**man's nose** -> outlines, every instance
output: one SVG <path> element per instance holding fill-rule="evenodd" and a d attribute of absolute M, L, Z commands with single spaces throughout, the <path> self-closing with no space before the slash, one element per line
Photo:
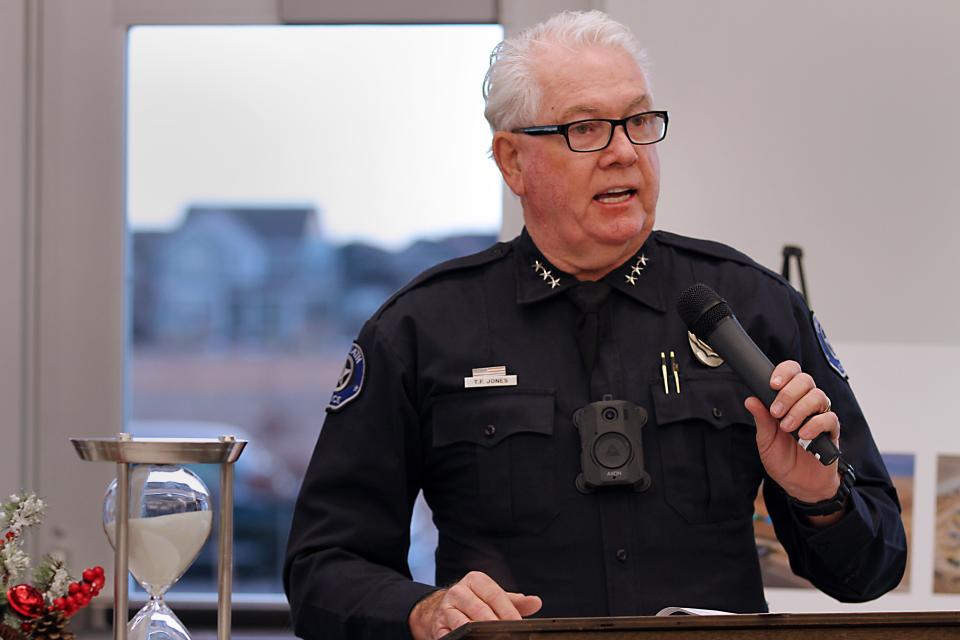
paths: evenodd
<path fill-rule="evenodd" d="M 632 143 L 627 136 L 625 126 L 622 123 L 614 128 L 613 135 L 609 145 L 604 151 L 609 164 L 617 164 L 630 165 L 637 161 L 637 146 Z"/>

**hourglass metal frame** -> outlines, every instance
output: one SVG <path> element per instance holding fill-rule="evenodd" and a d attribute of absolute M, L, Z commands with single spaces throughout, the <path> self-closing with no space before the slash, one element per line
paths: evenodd
<path fill-rule="evenodd" d="M 215 439 L 136 438 L 127 433 L 120 433 L 115 438 L 70 438 L 81 460 L 100 462 L 115 462 L 117 466 L 117 514 L 114 578 L 114 640 L 126 640 L 128 619 L 128 584 L 129 562 L 128 533 L 130 464 L 220 464 L 218 567 L 218 611 L 217 634 L 218 640 L 229 640 L 231 633 L 233 552 L 233 465 L 240 456 L 247 442 L 228 435 Z"/>

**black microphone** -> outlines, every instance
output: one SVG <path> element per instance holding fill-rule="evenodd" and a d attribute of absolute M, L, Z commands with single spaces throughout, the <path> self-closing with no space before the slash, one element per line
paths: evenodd
<path fill-rule="evenodd" d="M 678 297 L 677 308 L 679 314 L 692 333 L 712 347 L 744 381 L 753 393 L 769 408 L 778 393 L 769 386 L 774 366 L 745 331 L 724 299 L 708 286 L 698 282 L 687 289 Z M 803 448 L 812 454 L 824 465 L 830 465 L 841 454 L 831 440 L 828 433 L 820 433 L 812 442 L 798 437 L 799 428 L 790 433 Z"/>

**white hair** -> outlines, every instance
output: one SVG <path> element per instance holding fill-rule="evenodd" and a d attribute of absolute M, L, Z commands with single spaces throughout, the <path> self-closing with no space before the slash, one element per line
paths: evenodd
<path fill-rule="evenodd" d="M 583 12 L 565 11 L 555 15 L 546 21 L 525 29 L 516 36 L 500 42 L 493 50 L 490 57 L 490 65 L 484 80 L 483 93 L 486 104 L 484 114 L 493 131 L 508 131 L 514 128 L 531 125 L 539 109 L 541 91 L 532 67 L 544 45 L 560 45 L 574 50 L 591 46 L 619 48 L 631 55 L 646 76 L 648 69 L 648 59 L 632 32 L 624 25 L 598 10 Z"/>

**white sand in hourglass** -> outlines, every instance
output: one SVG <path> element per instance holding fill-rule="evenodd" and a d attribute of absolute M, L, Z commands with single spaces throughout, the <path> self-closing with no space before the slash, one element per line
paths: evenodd
<path fill-rule="evenodd" d="M 212 524 L 212 513 L 208 511 L 189 512 L 145 518 L 132 518 L 128 520 L 129 570 L 151 595 L 158 596 L 173 584 L 191 564 L 209 535 Z M 115 539 L 115 522 L 110 522 L 106 528 L 111 544 Z"/>

